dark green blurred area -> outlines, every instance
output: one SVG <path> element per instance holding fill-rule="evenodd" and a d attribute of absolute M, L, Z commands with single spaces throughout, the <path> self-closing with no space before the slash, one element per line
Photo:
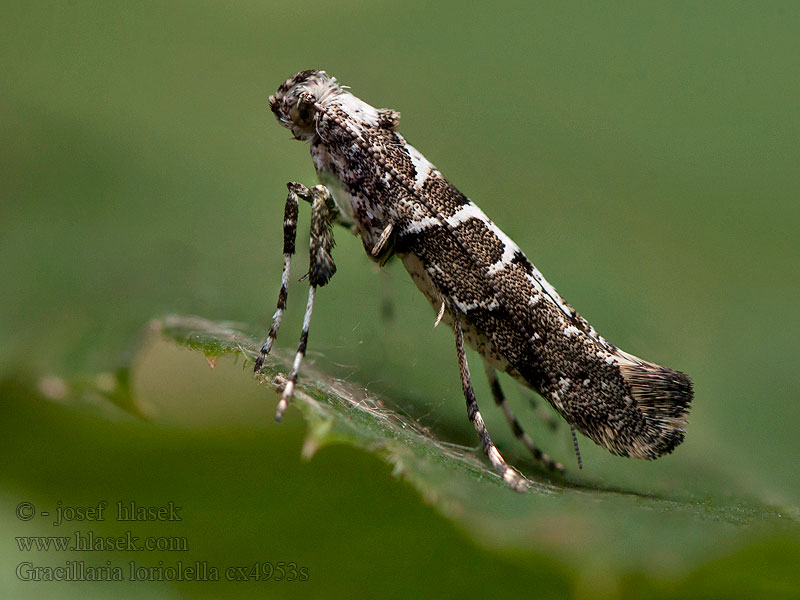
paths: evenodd
<path fill-rule="evenodd" d="M 35 388 L 41 376 L 81 377 L 115 368 L 149 318 L 172 312 L 243 322 L 258 336 L 267 330 L 280 279 L 282 206 L 286 180 L 315 181 L 307 148 L 290 140 L 267 110 L 266 99 L 284 79 L 303 68 L 325 68 L 366 101 L 402 111 L 401 132 L 515 239 L 549 280 L 604 336 L 632 353 L 684 370 L 695 378 L 696 396 L 686 443 L 673 455 L 650 464 L 614 458 L 583 441 L 585 471 L 574 477 L 676 498 L 763 504 L 798 517 L 800 428 L 797 294 L 800 290 L 799 187 L 800 6 L 794 3 L 464 5 L 460 3 L 168 3 L 4 3 L 0 42 L 0 363 L 3 530 L 36 535 L 12 516 L 18 501 L 88 503 L 104 498 L 184 502 L 193 539 L 207 560 L 293 560 L 310 563 L 315 579 L 305 588 L 251 588 L 231 593 L 330 597 L 349 586 L 355 595 L 444 595 L 523 588 L 541 595 L 613 596 L 719 597 L 768 591 L 777 596 L 797 589 L 798 534 L 757 532 L 684 573 L 611 575 L 599 583 L 540 554 L 481 546 L 430 508 L 374 458 L 347 448 L 325 449 L 309 463 L 299 462 L 303 431 L 299 418 L 278 428 L 270 423 L 274 403 L 243 375 L 216 371 L 197 386 L 203 359 L 150 351 L 133 389 L 160 409 L 152 423 L 129 422 L 119 415 L 44 402 Z M 398 265 L 389 265 L 395 320 L 380 320 L 381 281 L 357 240 L 338 231 L 336 278 L 318 295 L 309 347 L 318 368 L 381 392 L 451 441 L 474 446 L 473 431 L 465 418 L 452 341 Z M 85 588 L 75 584 L 47 594 L 224 595 L 228 588 L 159 585 Z M 476 387 L 493 434 L 510 454 L 521 453 L 489 400 L 473 355 Z M 299 333 L 305 285 L 294 284 L 279 346 L 291 349 Z M 17 596 L 40 593 L 12 577 L 19 554 L 10 538 L 3 541 L 1 582 Z M 533 424 L 533 431 L 552 455 L 570 461 L 570 435 Z M 301 237 L 306 235 L 308 214 L 301 213 Z M 510 394 L 523 412 L 523 394 Z"/>

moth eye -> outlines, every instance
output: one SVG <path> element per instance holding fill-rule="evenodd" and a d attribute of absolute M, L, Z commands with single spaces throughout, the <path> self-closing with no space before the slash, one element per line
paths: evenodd
<path fill-rule="evenodd" d="M 293 108 L 291 116 L 293 121 L 297 124 L 303 126 L 311 125 L 315 111 L 312 105 L 302 102 Z"/>

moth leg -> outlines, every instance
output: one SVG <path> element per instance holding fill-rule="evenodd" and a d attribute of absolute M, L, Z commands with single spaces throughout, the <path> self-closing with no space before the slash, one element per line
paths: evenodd
<path fill-rule="evenodd" d="M 394 319 L 394 306 L 392 294 L 391 276 L 387 269 L 380 269 L 380 316 L 384 322 L 392 322 Z"/>
<path fill-rule="evenodd" d="M 544 423 L 550 430 L 554 431 L 558 429 L 560 424 L 560 420 L 543 406 L 543 403 L 539 403 L 531 394 L 527 394 L 528 402 L 536 418 Z M 523 388 L 527 393 L 527 388 Z"/>
<path fill-rule="evenodd" d="M 306 351 L 311 317 L 317 288 L 326 284 L 337 270 L 331 254 L 334 243 L 332 228 L 332 219 L 327 204 L 330 199 L 330 192 L 323 186 L 319 185 L 312 188 L 309 200 L 312 205 L 310 232 L 310 260 L 308 276 L 310 284 L 307 303 L 300 340 L 294 362 L 281 398 L 278 404 L 275 419 L 280 421 L 292 397 L 297 380 L 300 367 Z"/>
<path fill-rule="evenodd" d="M 291 263 L 291 257 L 295 252 L 298 211 L 298 195 L 309 199 L 312 193 L 307 187 L 296 182 L 287 182 L 288 193 L 285 205 L 283 227 L 284 240 L 283 244 L 284 262 L 281 279 L 281 283 L 276 310 L 273 316 L 273 320 L 266 340 L 262 346 L 254 366 L 254 373 L 259 373 L 278 333 L 286 306 Z"/>
<path fill-rule="evenodd" d="M 394 227 L 392 223 L 389 223 L 382 232 L 379 238 L 370 251 L 370 255 L 374 258 L 379 260 L 382 267 L 385 262 L 390 257 L 393 244 L 392 237 Z"/>
<path fill-rule="evenodd" d="M 564 472 L 564 466 L 555 461 L 540 449 L 526 432 L 522 429 L 521 425 L 507 402 L 499 382 L 496 370 L 484 359 L 483 363 L 494 399 L 497 405 L 501 407 L 512 430 L 515 436 L 522 441 L 535 458 L 540 461 L 548 468 L 555 471 Z"/>
<path fill-rule="evenodd" d="M 508 465 L 492 441 L 483 421 L 477 402 L 471 382 L 469 368 L 466 358 L 464 346 L 460 312 L 453 307 L 455 339 L 463 391 L 465 396 L 469 420 L 472 422 L 481 441 L 484 453 L 495 469 L 512 489 L 519 491 L 523 491 L 529 487 L 527 479 L 517 471 Z"/>
<path fill-rule="evenodd" d="M 576 455 L 579 470 L 583 468 L 582 459 L 574 426 L 570 424 L 570 428 L 573 445 Z"/>
<path fill-rule="evenodd" d="M 354 219 L 342 212 L 327 188 L 326 187 L 325 203 L 332 223 L 341 227 L 347 230 L 354 235 L 358 236 L 358 226 Z M 308 196 L 303 196 L 306 200 L 310 201 L 310 191 Z M 321 188 L 325 186 L 317 186 Z"/>

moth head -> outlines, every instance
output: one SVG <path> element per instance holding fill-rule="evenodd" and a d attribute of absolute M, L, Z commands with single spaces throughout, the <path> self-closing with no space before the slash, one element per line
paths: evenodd
<path fill-rule="evenodd" d="M 275 94 L 269 97 L 270 108 L 280 123 L 291 131 L 295 138 L 299 140 L 310 140 L 316 132 L 316 121 L 318 113 L 316 106 L 323 103 L 330 97 L 341 93 L 341 89 L 335 78 L 328 75 L 325 71 L 315 70 L 306 70 L 298 73 L 286 81 L 280 86 Z"/>

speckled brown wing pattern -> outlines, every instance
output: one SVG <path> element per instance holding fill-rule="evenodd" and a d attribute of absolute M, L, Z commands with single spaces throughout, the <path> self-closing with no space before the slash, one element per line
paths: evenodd
<path fill-rule="evenodd" d="M 358 234 L 371 257 L 382 262 L 392 253 L 397 254 L 421 291 L 454 329 L 458 345 L 463 339 L 480 353 L 491 367 L 504 371 L 540 393 L 574 427 L 615 454 L 652 459 L 669 452 L 683 440 L 692 387 L 687 375 L 640 359 L 608 343 L 553 288 L 519 248 L 482 210 L 454 187 L 425 157 L 396 131 L 400 114 L 387 109 L 377 109 L 357 98 L 322 71 L 304 71 L 284 83 L 269 103 L 278 120 L 298 138 L 308 140 L 319 178 L 331 191 L 341 221 Z M 484 430 L 475 404 L 469 414 L 484 441 L 484 451 L 502 474 L 504 465 Z M 465 395 L 470 404 L 471 385 L 463 351 L 459 351 Z"/>

